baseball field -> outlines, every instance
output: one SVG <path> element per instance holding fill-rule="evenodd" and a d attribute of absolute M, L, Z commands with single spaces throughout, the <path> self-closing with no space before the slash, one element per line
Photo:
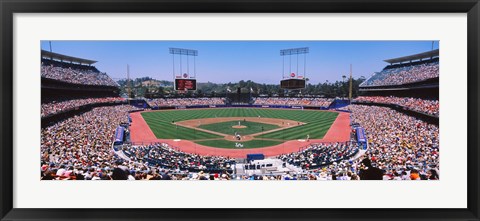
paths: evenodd
<path fill-rule="evenodd" d="M 312 110 L 273 109 L 251 108 L 214 108 L 212 109 L 184 109 L 144 112 L 140 113 L 147 124 L 158 139 L 169 139 L 188 140 L 201 145 L 220 148 L 254 148 L 274 146 L 290 140 L 322 139 L 338 116 L 336 112 Z"/>

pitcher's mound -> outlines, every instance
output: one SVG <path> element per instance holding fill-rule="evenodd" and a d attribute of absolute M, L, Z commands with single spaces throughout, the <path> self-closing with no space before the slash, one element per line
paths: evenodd
<path fill-rule="evenodd" d="M 247 128 L 247 126 L 241 125 L 234 125 L 236 126 L 232 126 L 232 128 L 240 129 L 243 128 Z"/>

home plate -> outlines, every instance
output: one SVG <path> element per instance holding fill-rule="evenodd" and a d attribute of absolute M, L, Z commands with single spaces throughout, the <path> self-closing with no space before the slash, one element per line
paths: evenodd
<path fill-rule="evenodd" d="M 304 142 L 305 142 L 305 139 L 300 139 L 297 141 Z"/>
<path fill-rule="evenodd" d="M 176 142 L 181 141 L 181 139 L 175 139 L 172 141 Z"/>

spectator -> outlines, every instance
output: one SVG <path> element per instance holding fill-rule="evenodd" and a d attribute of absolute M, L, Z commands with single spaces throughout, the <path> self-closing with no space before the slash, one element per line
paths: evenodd
<path fill-rule="evenodd" d="M 429 171 L 428 169 L 427 176 L 428 180 L 438 180 L 439 178 L 437 171 L 434 169 L 430 169 Z"/>
<path fill-rule="evenodd" d="M 375 167 L 372 166 L 370 159 L 366 158 L 363 161 L 362 159 L 361 165 L 360 176 L 361 180 L 383 180 L 383 172 L 379 169 Z"/>

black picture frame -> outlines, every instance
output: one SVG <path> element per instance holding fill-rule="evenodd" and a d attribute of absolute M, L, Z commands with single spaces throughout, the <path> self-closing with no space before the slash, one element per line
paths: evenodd
<path fill-rule="evenodd" d="M 479 24 L 480 5 L 478 0 L 358 0 L 258 0 L 254 1 L 230 0 L 155 0 L 88 0 L 84 1 L 48 0 L 0 0 L 1 20 L 0 62 L 1 72 L 0 78 L 1 86 L 1 123 L 0 139 L 1 143 L 0 204 L 0 220 L 154 220 L 200 220 L 220 219 L 243 220 L 307 220 L 324 220 L 328 219 L 343 220 L 386 220 L 390 219 L 403 220 L 479 220 L 479 149 L 478 112 L 480 103 L 478 98 L 479 92 Z M 248 12 L 261 13 L 293 12 L 300 13 L 406 13 L 420 12 L 431 13 L 468 13 L 468 27 L 468 176 L 468 209 L 257 209 L 253 208 L 249 209 L 19 209 L 13 208 L 13 126 L 13 60 L 13 13 L 83 13 L 114 13 L 123 12 L 152 13 L 193 12 L 197 13 L 214 12 L 244 13 Z"/>

